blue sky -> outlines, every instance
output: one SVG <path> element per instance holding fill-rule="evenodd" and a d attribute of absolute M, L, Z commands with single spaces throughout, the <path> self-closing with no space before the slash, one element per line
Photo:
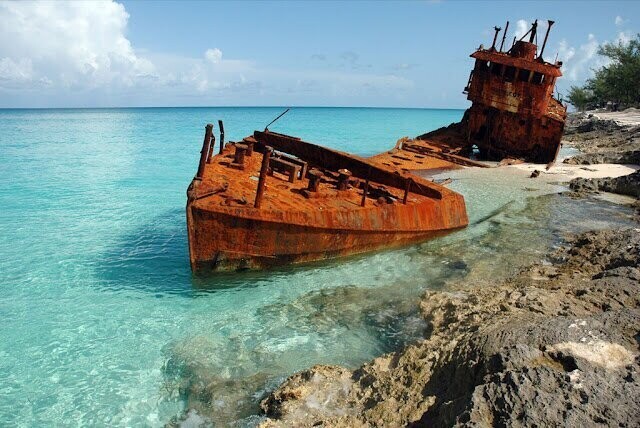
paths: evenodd
<path fill-rule="evenodd" d="M 511 21 L 508 41 L 534 19 L 555 19 L 545 57 L 553 59 L 556 53 L 565 64 L 558 89 L 564 93 L 569 86 L 582 83 L 603 60 L 596 53 L 598 45 L 608 41 L 627 40 L 640 31 L 640 1 L 614 2 L 539 2 L 423 1 L 401 2 L 265 2 L 148 2 L 144 1 L 58 2 L 22 2 L 0 1 L 0 107 L 206 106 L 229 105 L 368 106 L 463 108 L 469 105 L 462 93 L 472 64 L 469 55 L 480 44 L 490 45 L 494 26 Z"/>

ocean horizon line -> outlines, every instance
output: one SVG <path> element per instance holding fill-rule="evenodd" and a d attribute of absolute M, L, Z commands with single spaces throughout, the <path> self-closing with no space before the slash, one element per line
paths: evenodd
<path fill-rule="evenodd" d="M 243 108 L 268 109 L 278 108 L 305 109 L 352 109 L 405 110 L 466 110 L 467 107 L 394 107 L 368 106 L 298 106 L 275 105 L 271 106 L 127 106 L 119 107 L 115 106 L 105 107 L 0 107 L 0 111 L 17 110 L 109 110 L 142 109 L 239 109 Z"/>

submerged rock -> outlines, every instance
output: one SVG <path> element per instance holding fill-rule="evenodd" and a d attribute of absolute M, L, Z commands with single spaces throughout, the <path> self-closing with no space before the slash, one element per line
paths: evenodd
<path fill-rule="evenodd" d="M 286 415 L 289 419 L 311 419 L 345 415 L 353 409 L 345 403 L 353 386 L 350 371 L 342 367 L 317 365 L 307 370 L 297 373 L 289 378 L 275 391 L 268 396 L 260 405 L 268 417 L 280 418 Z"/>
<path fill-rule="evenodd" d="M 451 287 L 445 291 L 426 292 L 421 303 L 421 313 L 428 325 L 425 338 L 400 352 L 384 355 L 354 371 L 338 367 L 317 366 L 292 376 L 260 404 L 268 417 L 263 426 L 463 426 L 492 425 L 529 426 L 565 425 L 586 426 L 597 424 L 635 426 L 640 420 L 640 362 L 637 337 L 640 330 L 640 229 L 586 233 L 569 239 L 569 245 L 553 254 L 552 261 L 533 265 L 501 284 L 486 283 Z"/>

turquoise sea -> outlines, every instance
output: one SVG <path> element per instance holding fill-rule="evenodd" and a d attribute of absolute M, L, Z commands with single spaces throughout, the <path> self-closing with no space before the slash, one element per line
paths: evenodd
<path fill-rule="evenodd" d="M 356 366 L 382 353 L 394 350 L 421 336 L 424 326 L 417 312 L 418 298 L 425 289 L 443 287 L 454 281 L 482 282 L 488 286 L 527 263 L 545 256 L 547 245 L 558 243 L 565 232 L 629 224 L 629 210 L 594 200 L 585 203 L 556 195 L 563 188 L 549 181 L 534 181 L 508 170 L 461 170 L 443 174 L 454 179 L 450 187 L 465 194 L 472 224 L 467 229 L 421 245 L 315 265 L 195 279 L 189 269 L 184 210 L 187 186 L 196 170 L 205 124 L 224 119 L 227 140 L 237 140 L 266 125 L 282 108 L 142 108 L 136 109 L 0 110 L 0 426 L 162 426 L 190 406 L 205 410 L 217 425 L 255 425 L 258 399 L 290 374 L 316 363 Z M 461 119 L 462 110 L 331 108 L 294 108 L 270 129 L 365 156 L 390 148 L 400 136 L 414 136 Z"/>

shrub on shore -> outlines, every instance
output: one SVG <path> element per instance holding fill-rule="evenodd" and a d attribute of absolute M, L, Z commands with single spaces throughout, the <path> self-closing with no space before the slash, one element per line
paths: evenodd
<path fill-rule="evenodd" d="M 607 58 L 609 63 L 594 71 L 594 77 L 588 79 L 584 86 L 572 86 L 568 95 L 568 101 L 580 111 L 591 107 L 603 106 L 610 102 L 615 105 L 634 106 L 640 106 L 640 33 L 632 39 L 627 42 L 619 41 L 615 43 L 607 43 L 599 47 L 598 54 Z"/>

